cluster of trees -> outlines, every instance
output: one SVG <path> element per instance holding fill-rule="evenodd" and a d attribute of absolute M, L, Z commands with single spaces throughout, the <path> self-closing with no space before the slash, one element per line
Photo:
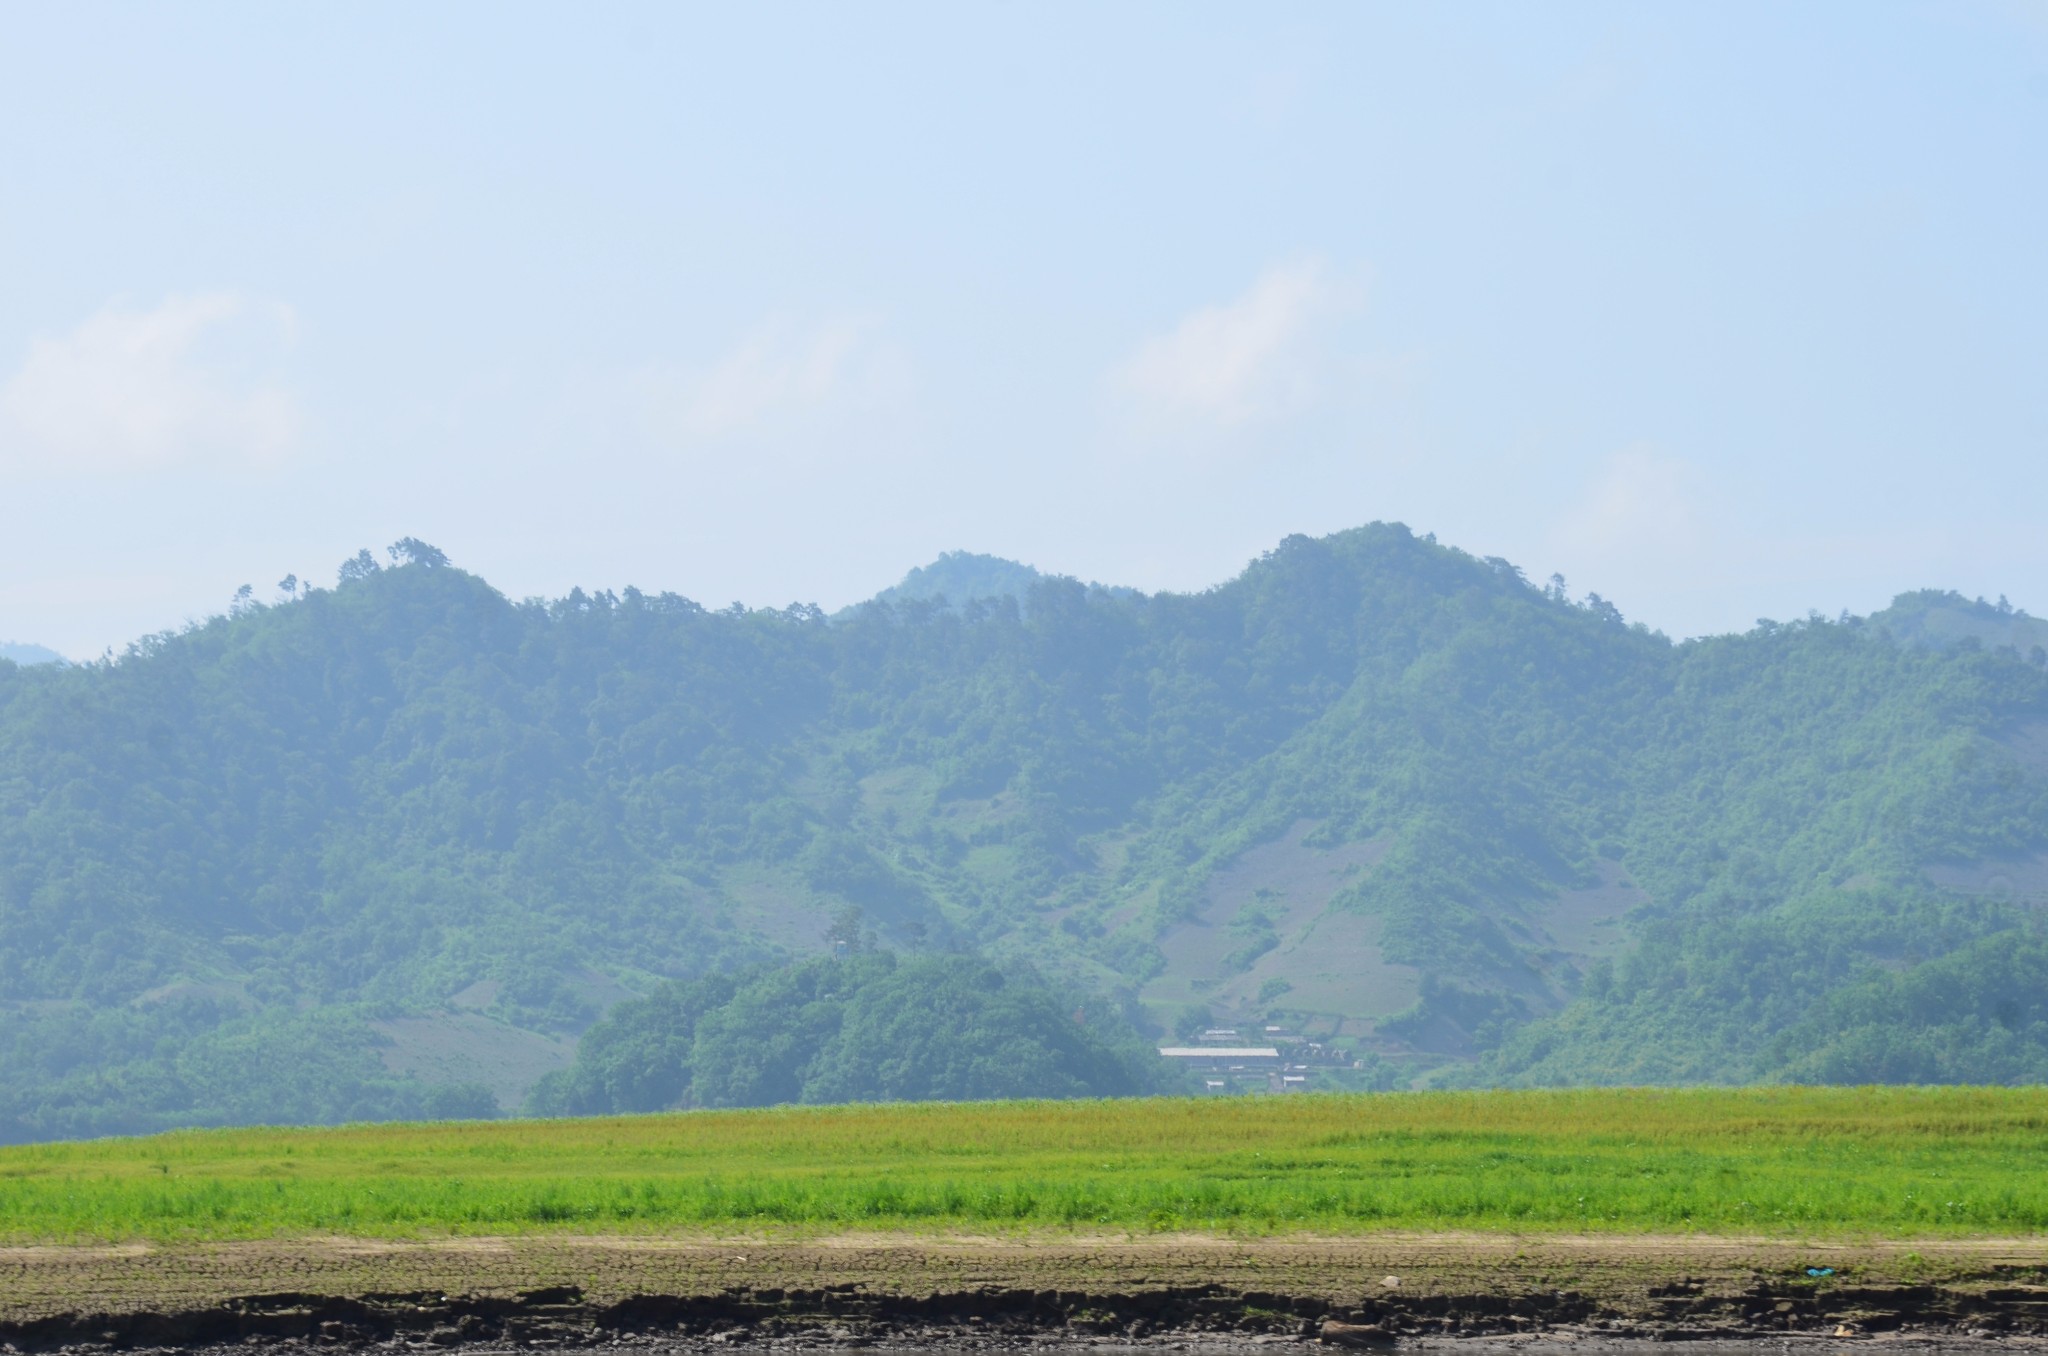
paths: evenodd
<path fill-rule="evenodd" d="M 2048 845 L 2048 794 L 2015 735 L 2048 718 L 2048 675 L 2013 646 L 1908 644 L 1881 622 L 1814 619 L 1677 645 L 1614 610 L 1384 524 L 1318 540 L 1292 537 L 1229 583 L 1202 594 L 1143 596 L 956 559 L 938 573 L 999 588 L 997 597 L 909 596 L 828 619 L 815 608 L 717 610 L 632 589 L 512 602 L 416 540 L 347 561 L 334 588 L 302 585 L 85 666 L 0 667 L 0 1138 L 128 1130 L 168 1123 L 408 1114 L 475 1089 L 431 1090 L 383 1071 L 375 1026 L 490 980 L 491 1016 L 537 1033 L 576 1034 L 601 1016 L 583 976 L 596 970 L 646 994 L 804 959 L 834 909 L 864 908 L 888 949 L 993 954 L 1123 1004 L 1165 964 L 1160 933 L 1201 906 L 1211 875 L 1240 851 L 1311 819 L 1316 842 L 1386 841 L 1387 854 L 1338 903 L 1380 917 L 1383 951 L 1426 977 L 1409 1031 L 1450 1022 L 1487 1051 L 1466 1076 L 1497 1082 L 1946 1075 L 1995 1079 L 2048 1072 L 2039 1023 L 1993 991 L 1940 1006 L 1940 976 L 2001 954 L 2018 993 L 2040 917 L 2024 903 L 1937 890 L 1925 865 L 2025 856 Z M 1623 959 L 1581 975 L 1519 922 L 1555 891 L 1590 884 L 1614 861 L 1649 891 Z M 281 1052 L 260 1080 L 218 1074 L 261 1051 Z M 1272 940 L 1250 922 L 1238 948 L 1254 959 Z M 794 1073 L 782 1093 L 825 1095 Z"/>
<path fill-rule="evenodd" d="M 527 1109 L 543 1116 L 802 1103 L 1124 1096 L 1162 1090 L 1165 1078 L 1151 1049 L 1119 1012 L 1052 989 L 1031 972 L 1013 973 L 971 956 L 929 955 L 908 958 L 872 951 L 664 985 L 648 997 L 622 1004 L 583 1036 L 574 1067 L 541 1080 Z"/>

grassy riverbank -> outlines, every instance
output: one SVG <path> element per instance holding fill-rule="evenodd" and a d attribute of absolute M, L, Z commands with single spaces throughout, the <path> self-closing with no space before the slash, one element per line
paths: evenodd
<path fill-rule="evenodd" d="M 0 1149 L 0 1238 L 10 1242 L 221 1240 L 315 1234 L 373 1237 L 556 1233 L 818 1233 L 848 1230 L 1293 1233 L 1343 1235 L 1380 1231 L 1636 1232 L 1915 1238 L 2031 1235 L 2048 1229 L 2048 1089 L 1769 1089 L 1665 1091 L 1619 1090 L 795 1108 L 602 1119 L 217 1131 Z"/>

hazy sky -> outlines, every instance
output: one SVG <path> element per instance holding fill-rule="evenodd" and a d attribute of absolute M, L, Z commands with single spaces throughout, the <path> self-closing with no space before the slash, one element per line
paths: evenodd
<path fill-rule="evenodd" d="M 332 575 L 354 550 L 416 534 L 515 596 L 630 584 L 722 603 L 850 602 L 948 548 L 989 551 L 1099 581 L 1184 590 L 1222 581 L 1280 538 L 1389 518 L 1613 598 L 1629 616 L 1681 635 L 1883 603 L 1907 587 L 1951 587 L 2048 607 L 2048 3 L 1711 4 L 417 5 L 0 4 L 0 635 L 84 655 L 225 607 L 238 584 Z"/>

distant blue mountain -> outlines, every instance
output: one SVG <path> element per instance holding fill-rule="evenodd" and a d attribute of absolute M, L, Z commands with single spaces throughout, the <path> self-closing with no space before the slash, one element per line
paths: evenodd
<path fill-rule="evenodd" d="M 1907 643 L 1945 651 L 1973 643 L 1987 650 L 2009 649 L 2023 657 L 2044 656 L 2037 663 L 2048 662 L 2048 619 L 2034 617 L 2001 598 L 1997 604 L 1968 599 L 1953 591 L 1925 590 L 1899 595 L 1889 608 L 1874 614 L 1869 620 Z"/>
<path fill-rule="evenodd" d="M 911 569 L 901 582 L 877 594 L 871 601 L 892 604 L 942 599 L 955 608 L 972 600 L 1011 597 L 1023 603 L 1036 583 L 1055 577 L 1022 563 L 995 556 L 964 551 L 943 552 L 933 563 Z M 1137 596 L 1137 589 L 1090 584 L 1089 591 L 1120 596 Z"/>
<path fill-rule="evenodd" d="M 12 642 L 0 642 L 0 658 L 24 666 L 44 664 L 65 664 L 69 662 L 59 653 L 40 645 Z"/>

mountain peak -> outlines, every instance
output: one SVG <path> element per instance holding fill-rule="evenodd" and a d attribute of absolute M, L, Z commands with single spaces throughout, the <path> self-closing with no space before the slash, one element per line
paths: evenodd
<path fill-rule="evenodd" d="M 1995 605 L 1980 598 L 1973 600 L 1953 591 L 1925 590 L 1899 595 L 1890 606 L 1869 618 L 1904 643 L 1945 650 L 1974 643 L 1988 650 L 2009 648 L 2026 657 L 2048 645 L 2048 620 L 2033 617 L 2001 597 Z"/>
<path fill-rule="evenodd" d="M 899 583 L 875 595 L 874 601 L 892 603 L 927 601 L 942 598 L 956 606 L 975 599 L 1010 597 L 1022 600 L 1034 584 L 1047 576 L 1033 566 L 993 555 L 957 550 L 944 552 L 928 565 L 913 567 Z"/>
<path fill-rule="evenodd" d="M 871 602 L 895 604 L 941 600 L 955 607 L 974 601 L 1009 597 L 1024 603 L 1036 584 L 1056 577 L 1030 565 L 993 555 L 959 550 L 945 552 L 927 565 L 912 568 L 899 583 L 876 594 Z M 1089 591 L 1121 596 L 1135 596 L 1138 590 L 1090 582 Z"/>

